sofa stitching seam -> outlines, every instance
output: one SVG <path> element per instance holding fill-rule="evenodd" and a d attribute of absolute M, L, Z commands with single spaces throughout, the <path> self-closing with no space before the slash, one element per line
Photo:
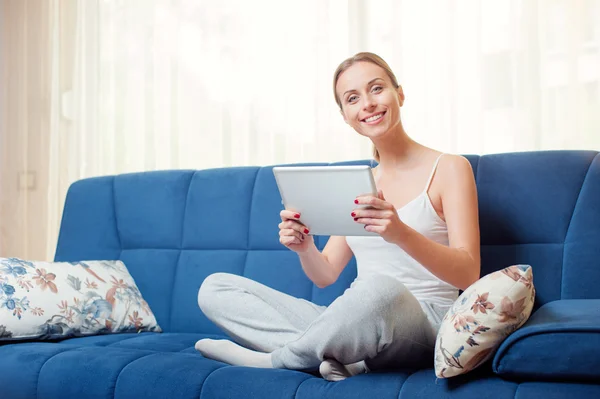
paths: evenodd
<path fill-rule="evenodd" d="M 250 250 L 244 248 L 182 248 L 184 249 L 177 248 L 155 247 L 141 247 L 137 248 L 130 248 L 123 250 L 126 251 L 155 250 L 168 251 L 212 251 L 214 252 L 219 251 L 249 251 Z M 563 242 L 536 242 L 534 243 L 517 243 L 495 244 L 482 244 L 482 246 L 496 247 L 503 246 L 513 246 L 536 245 L 563 245 Z M 278 249 L 280 248 L 252 248 L 250 251 L 278 251 L 288 253 L 289 250 L 286 248 Z"/>
<path fill-rule="evenodd" d="M 406 376 L 406 377 L 401 383 L 400 388 L 397 394 L 397 398 L 400 399 L 403 390 L 408 381 L 416 372 L 414 372 L 410 374 Z M 437 379 L 436 380 L 437 382 Z"/>
<path fill-rule="evenodd" d="M 185 205 L 183 208 L 183 214 L 181 220 L 181 239 L 179 242 L 179 251 L 183 250 L 183 236 L 185 232 L 185 217 L 187 213 L 188 203 L 189 205 L 190 199 L 190 193 L 192 190 L 192 182 L 194 179 L 195 174 L 196 176 L 196 172 L 195 172 L 190 176 L 190 180 L 188 182 L 188 191 L 185 196 Z"/>
<path fill-rule="evenodd" d="M 118 341 L 107 343 L 105 344 L 107 345 L 96 345 L 94 346 L 103 347 L 112 347 L 116 345 L 121 343 L 130 341 L 135 340 L 139 338 L 139 334 L 142 334 L 140 333 L 135 333 L 134 336 L 122 339 Z"/>
<path fill-rule="evenodd" d="M 223 367 L 218 367 L 209 373 L 206 377 L 202 383 L 198 397 L 198 399 L 201 399 L 203 390 L 205 385 L 207 381 L 210 377 L 212 375 L 217 371 L 225 367 L 232 367 L 230 366 L 225 366 Z"/>
<path fill-rule="evenodd" d="M 515 390 L 514 395 L 514 399 L 516 399 L 517 395 L 521 385 L 522 384 L 518 383 Z"/>
<path fill-rule="evenodd" d="M 123 244 L 121 234 L 119 228 L 119 226 L 117 214 L 116 187 L 116 176 L 112 176 L 112 188 L 113 210 L 113 214 L 115 222 L 115 228 L 117 235 L 119 243 L 119 248 L 122 253 L 123 250 Z"/>
<path fill-rule="evenodd" d="M 248 221 L 247 237 L 244 261 L 242 270 L 241 275 L 245 277 L 246 270 L 248 261 L 248 255 L 250 251 L 250 231 L 252 212 L 255 194 L 256 182 L 260 169 L 257 169 L 254 179 L 250 204 L 250 209 Z"/>
<path fill-rule="evenodd" d="M 175 284 L 180 261 L 182 251 L 179 251 L 175 264 L 175 269 L 173 273 L 173 278 L 171 286 L 171 291 L 169 309 L 169 322 L 168 327 L 170 331 L 172 328 L 173 309 L 173 305 L 175 289 Z"/>
<path fill-rule="evenodd" d="M 248 257 L 249 251 L 245 251 L 245 254 L 241 276 L 246 277 L 248 277 L 245 275 L 248 262 Z"/>
<path fill-rule="evenodd" d="M 41 372 L 47 363 L 49 361 L 53 358 L 60 354 L 75 350 L 80 349 L 80 347 L 75 347 L 77 348 L 71 348 L 54 354 L 44 361 L 44 362 L 41 366 L 38 372 L 36 387 L 36 398 L 39 398 L 39 391 L 40 383 L 39 383 Z"/>
<path fill-rule="evenodd" d="M 180 241 L 179 250 L 183 250 L 184 231 L 185 232 L 184 226 L 185 228 L 185 221 L 189 202 L 189 198 L 191 190 L 191 185 L 194 177 L 196 173 L 195 172 L 191 174 L 191 175 L 188 182 L 188 186 L 186 195 L 186 199 L 183 211 L 181 229 L 180 233 L 181 239 Z"/>
<path fill-rule="evenodd" d="M 186 196 L 186 200 L 185 205 L 183 211 L 181 229 L 181 237 L 178 251 L 178 255 L 176 260 L 173 274 L 173 278 L 171 286 L 171 291 L 169 307 L 169 319 L 168 328 L 171 329 L 172 327 L 173 309 L 173 305 L 175 289 L 175 284 L 181 256 L 183 249 L 184 233 L 184 229 L 186 216 L 191 188 L 192 181 L 195 174 L 196 173 L 192 173 L 188 183 L 188 188 Z"/>
<path fill-rule="evenodd" d="M 261 168 L 257 168 L 256 171 L 254 178 L 252 190 L 252 196 L 251 194 L 249 213 L 248 220 L 248 224 L 246 242 L 246 250 L 247 252 L 250 248 L 250 231 L 252 223 L 251 224 L 253 205 L 254 204 L 255 190 L 257 185 L 256 182 Z"/>
<path fill-rule="evenodd" d="M 589 164 L 583 180 L 579 189 L 579 192 L 575 201 L 573 208 L 571 212 L 571 216 L 566 230 L 564 239 L 563 240 L 563 244 L 561 260 L 561 266 L 560 293 L 560 298 L 563 299 L 563 291 L 564 283 L 563 285 L 565 266 L 564 268 L 566 242 L 574 217 L 574 213 L 580 200 L 582 190 L 588 178 L 589 173 L 594 161 L 600 154 L 596 154 Z"/>
<path fill-rule="evenodd" d="M 312 378 L 308 377 L 302 381 L 296 388 L 293 398 L 296 399 L 297 399 L 298 392 L 301 386 L 302 385 L 309 380 Z"/>
<path fill-rule="evenodd" d="M 155 351 L 154 353 L 146 354 L 137 358 L 132 360 L 123 366 L 117 375 L 115 379 L 114 385 L 113 388 L 113 398 L 117 397 L 116 396 L 116 390 L 118 382 L 119 379 L 124 369 L 131 364 L 136 361 L 150 356 L 158 354 Z"/>

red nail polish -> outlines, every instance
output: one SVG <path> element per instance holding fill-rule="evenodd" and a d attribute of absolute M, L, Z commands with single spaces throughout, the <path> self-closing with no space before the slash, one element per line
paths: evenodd
<path fill-rule="evenodd" d="M 295 218 L 299 218 L 300 216 L 300 214 L 295 214 L 294 216 Z"/>
<path fill-rule="evenodd" d="M 355 221 L 357 221 L 359 219 L 355 217 L 354 220 Z"/>
<path fill-rule="evenodd" d="M 355 204 L 358 204 L 358 200 L 356 198 L 354 201 Z"/>
<path fill-rule="evenodd" d="M 356 215 L 353 211 L 351 214 L 352 217 L 356 216 Z"/>
<path fill-rule="evenodd" d="M 304 233 L 307 234 L 309 233 L 309 230 L 308 229 L 304 229 Z"/>

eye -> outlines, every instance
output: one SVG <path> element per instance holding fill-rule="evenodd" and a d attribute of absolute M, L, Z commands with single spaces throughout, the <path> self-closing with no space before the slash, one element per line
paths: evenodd
<path fill-rule="evenodd" d="M 354 95 L 352 95 L 348 97 L 347 101 L 350 103 L 355 102 L 358 98 L 358 96 Z"/>
<path fill-rule="evenodd" d="M 381 92 L 383 89 L 383 87 L 381 86 L 375 86 L 372 88 L 372 92 L 377 93 Z"/>

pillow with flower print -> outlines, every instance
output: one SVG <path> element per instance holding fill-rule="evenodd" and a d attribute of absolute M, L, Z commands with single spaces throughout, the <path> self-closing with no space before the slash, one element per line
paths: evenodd
<path fill-rule="evenodd" d="M 455 302 L 442 321 L 436 340 L 435 351 L 435 372 L 437 377 L 446 378 L 464 374 L 476 368 L 492 357 L 502 342 L 528 320 L 534 304 L 535 294 L 532 269 L 530 265 L 514 265 L 485 276 L 466 289 Z"/>
<path fill-rule="evenodd" d="M 0 341 L 27 339 L 52 339 L 100 334 L 149 331 L 160 332 L 160 328 L 151 309 L 143 298 L 135 282 L 122 261 L 43 262 L 39 261 L 28 261 L 15 258 L 0 258 Z"/>

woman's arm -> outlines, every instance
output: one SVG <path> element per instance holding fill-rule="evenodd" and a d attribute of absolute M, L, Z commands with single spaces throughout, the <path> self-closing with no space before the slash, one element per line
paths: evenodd
<path fill-rule="evenodd" d="M 398 238 L 397 244 L 432 273 L 439 278 L 460 289 L 464 290 L 480 278 L 480 241 L 477 192 L 472 169 L 468 160 L 460 156 L 453 156 L 448 158 L 438 176 L 442 182 L 442 191 L 441 195 L 443 212 L 448 229 L 449 241 L 448 247 L 431 240 L 406 225 L 403 233 Z"/>
<path fill-rule="evenodd" d="M 308 235 L 309 231 L 306 226 L 300 222 L 301 214 L 290 210 L 281 210 L 280 215 L 282 221 L 279 225 L 280 243 L 298 254 L 301 262 L 302 267 L 305 273 L 318 287 L 323 288 L 334 283 L 337 279 L 351 258 L 353 253 L 346 242 L 345 237 L 335 236 L 330 237 L 322 253 L 315 246 L 313 237 Z"/>
<path fill-rule="evenodd" d="M 319 288 L 323 288 L 332 284 L 336 281 L 352 257 L 352 252 L 343 236 L 331 236 L 321 254 L 315 245 L 310 245 L 306 251 L 298 253 L 302 267 L 305 273 Z"/>
<path fill-rule="evenodd" d="M 400 221 L 396 211 L 384 198 L 366 197 L 359 198 L 359 203 L 371 205 L 380 211 L 380 217 L 370 216 L 358 220 L 366 225 L 367 230 L 376 232 L 389 242 L 395 243 L 437 277 L 460 289 L 465 289 L 480 278 L 480 241 L 477 193 L 473 172 L 468 160 L 460 156 L 448 156 L 443 169 L 438 169 L 438 177 L 442 182 L 442 207 L 448 230 L 449 246 L 442 245 L 429 239 Z"/>

